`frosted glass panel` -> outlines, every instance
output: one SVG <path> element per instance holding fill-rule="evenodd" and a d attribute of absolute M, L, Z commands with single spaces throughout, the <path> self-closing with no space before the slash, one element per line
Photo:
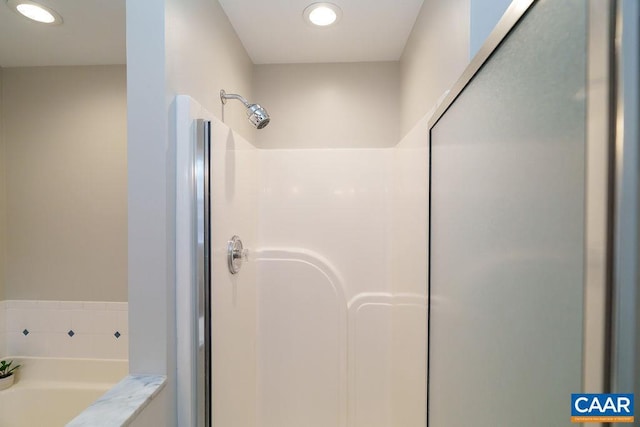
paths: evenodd
<path fill-rule="evenodd" d="M 570 394 L 582 391 L 583 268 L 585 181 L 585 132 L 586 2 L 582 0 L 540 0 L 530 10 L 431 131 L 432 145 L 431 218 L 429 427 L 484 426 L 540 427 L 570 426 Z"/>

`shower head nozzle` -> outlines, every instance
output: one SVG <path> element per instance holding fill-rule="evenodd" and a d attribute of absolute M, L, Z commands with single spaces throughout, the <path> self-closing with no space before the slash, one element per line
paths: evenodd
<path fill-rule="evenodd" d="M 227 94 L 224 90 L 220 90 L 220 98 L 223 105 L 227 104 L 226 103 L 227 99 L 234 99 L 238 100 L 244 104 L 247 109 L 247 116 L 249 120 L 257 129 L 261 129 L 265 127 L 269 124 L 270 120 L 270 116 L 264 108 L 257 104 L 251 104 L 243 97 L 237 94 Z"/>
<path fill-rule="evenodd" d="M 248 107 L 247 111 L 247 115 L 249 120 L 257 129 L 261 129 L 267 126 L 270 121 L 270 117 L 266 110 L 257 104 L 253 104 Z"/>

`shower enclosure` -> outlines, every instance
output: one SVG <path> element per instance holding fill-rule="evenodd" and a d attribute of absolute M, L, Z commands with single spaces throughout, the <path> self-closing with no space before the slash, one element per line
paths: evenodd
<path fill-rule="evenodd" d="M 361 149 L 258 150 L 187 97 L 177 97 L 179 147 L 178 156 L 178 303 L 178 330 L 192 332 L 179 335 L 178 393 L 182 401 L 180 425 L 233 425 L 384 426 L 406 422 L 410 425 L 424 424 L 426 335 L 426 263 L 413 272 L 424 279 L 393 283 L 392 277 L 401 270 L 388 259 L 395 249 L 392 232 L 405 218 L 393 214 L 391 204 L 412 203 L 411 197 L 420 194 L 422 216 L 426 213 L 426 168 L 421 169 L 422 180 L 413 181 L 399 165 L 426 158 L 426 145 L 419 148 Z M 416 256 L 426 251 L 426 220 L 417 225 Z M 232 251 L 240 238 L 246 251 Z M 211 385 L 207 386 L 206 373 L 211 371 Z M 210 273 L 210 297 L 206 297 L 208 279 Z"/>
<path fill-rule="evenodd" d="M 621 29 L 615 18 L 627 4 L 577 0 L 514 1 L 489 40 L 424 128 L 411 133 L 392 149 L 257 149 L 188 96 L 177 96 L 177 238 L 178 423 L 185 426 L 334 427 L 454 427 L 460 425 L 570 425 L 570 393 L 615 391 L 632 392 L 635 385 L 621 374 L 631 354 L 616 343 L 634 341 L 635 316 L 615 301 L 633 292 L 637 275 L 622 283 L 627 260 L 615 258 L 613 249 L 637 219 L 637 177 L 632 166 L 621 176 L 621 159 L 634 158 L 632 142 L 614 149 L 622 138 L 638 138 L 630 119 L 624 134 L 613 126 L 623 113 L 614 100 L 635 98 L 624 114 L 637 114 L 637 81 L 618 73 L 614 35 Z M 625 96 L 616 83 L 627 82 Z M 613 191 L 621 184 L 632 193 Z"/>

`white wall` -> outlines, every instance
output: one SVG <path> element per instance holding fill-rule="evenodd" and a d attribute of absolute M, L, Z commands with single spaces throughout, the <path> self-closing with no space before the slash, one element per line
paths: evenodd
<path fill-rule="evenodd" d="M 425 0 L 415 23 L 400 60 L 401 68 L 401 136 L 405 136 L 426 113 L 433 108 L 443 95 L 458 79 L 472 58 L 483 44 L 510 4 L 512 0 L 460 0 L 456 1 L 436 0 Z"/>
<path fill-rule="evenodd" d="M 218 1 L 197 0 L 186 2 L 182 0 L 166 0 L 166 42 L 168 95 L 185 94 L 195 97 L 202 106 L 221 120 L 223 116 L 219 93 L 222 88 L 228 93 L 237 93 L 252 101 L 253 97 L 252 83 L 253 65 Z M 224 121 L 234 130 L 253 142 L 255 130 L 247 119 L 244 106 L 235 100 L 224 106 Z"/>
<path fill-rule="evenodd" d="M 176 426 L 176 412 L 175 243 L 175 129 L 173 100 L 178 93 L 185 93 L 200 101 L 206 109 L 217 115 L 222 114 L 217 99 L 219 89 L 235 90 L 250 98 L 251 76 L 250 62 L 217 1 L 142 0 L 127 3 L 127 34 L 129 174 L 129 293 L 130 315 L 130 368 L 132 373 L 166 374 L 168 378 L 165 404 L 154 406 L 163 412 L 160 425 Z M 244 111 L 229 108 L 227 118 L 232 127 L 251 138 L 251 129 L 245 124 Z"/>
<path fill-rule="evenodd" d="M 6 231 L 6 239 L 1 239 L 6 255 L 6 274 L 5 295 L 6 299 L 105 301 L 126 301 L 127 295 L 126 148 L 126 69 L 124 65 L 102 66 L 5 68 L 3 72 L 3 83 L 1 95 L 6 175 L 2 182 L 6 187 Z"/>
<path fill-rule="evenodd" d="M 174 272 L 175 228 L 173 219 L 175 175 L 170 146 L 169 105 L 171 101 L 166 94 L 165 65 L 165 2 L 147 1 L 127 2 L 127 85 L 128 107 L 128 181 L 129 269 L 130 373 L 163 374 L 168 376 L 166 391 L 156 398 L 161 405 L 151 405 L 146 409 L 157 408 L 162 414 L 155 416 L 162 421 L 158 426 L 176 426 L 175 377 L 175 307 Z"/>
<path fill-rule="evenodd" d="M 394 146 L 399 137 L 400 101 L 400 71 L 398 62 L 374 62 L 366 63 L 255 65 L 254 80 L 255 101 L 267 109 L 273 119 L 268 126 L 257 133 L 256 144 L 259 148 L 290 148 L 295 149 L 318 148 L 377 148 Z"/>
<path fill-rule="evenodd" d="M 176 369 L 170 363 L 170 357 L 175 341 L 172 312 L 174 294 L 173 285 L 173 250 L 174 244 L 172 211 L 174 206 L 172 191 L 175 179 L 169 149 L 169 100 L 165 93 L 164 3 L 148 0 L 127 3 L 127 62 L 128 138 L 128 222 L 130 345 L 130 369 L 131 373 L 166 374 Z M 175 424 L 175 403 L 164 406 L 167 425 Z M 175 399 L 170 390 L 170 401 Z"/>
<path fill-rule="evenodd" d="M 441 96 L 454 84 L 469 62 L 469 25 L 470 19 L 469 0 L 450 1 L 444 0 L 425 0 L 401 58 L 401 132 L 403 137 L 433 107 Z"/>

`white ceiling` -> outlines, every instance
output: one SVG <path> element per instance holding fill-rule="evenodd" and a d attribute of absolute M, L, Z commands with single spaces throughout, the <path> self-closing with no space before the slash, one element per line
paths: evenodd
<path fill-rule="evenodd" d="M 341 8 L 343 12 L 341 20 L 334 26 L 327 28 L 315 28 L 303 20 L 303 9 L 316 0 L 219 0 L 254 64 L 329 62 L 391 61 L 399 59 L 424 0 L 330 0 Z"/>
<path fill-rule="evenodd" d="M 255 64 L 331 62 L 390 61 L 399 59 L 423 1 L 419 0 L 333 0 L 344 12 L 338 25 L 327 28 L 315 28 L 303 20 L 303 9 L 315 0 L 219 0 L 252 60 Z M 64 25 L 48 26 L 32 22 L 11 11 L 4 0 L 0 0 L 0 67 L 78 65 L 122 64 L 126 63 L 125 0 L 38 0 L 63 15 Z"/>
<path fill-rule="evenodd" d="M 124 64 L 126 60 L 125 15 L 125 0 L 37 0 L 42 4 L 55 10 L 63 17 L 64 25 L 50 26 L 34 23 L 12 11 L 7 5 L 5 0 L 0 0 L 0 67 L 38 66 L 82 65 Z"/>

